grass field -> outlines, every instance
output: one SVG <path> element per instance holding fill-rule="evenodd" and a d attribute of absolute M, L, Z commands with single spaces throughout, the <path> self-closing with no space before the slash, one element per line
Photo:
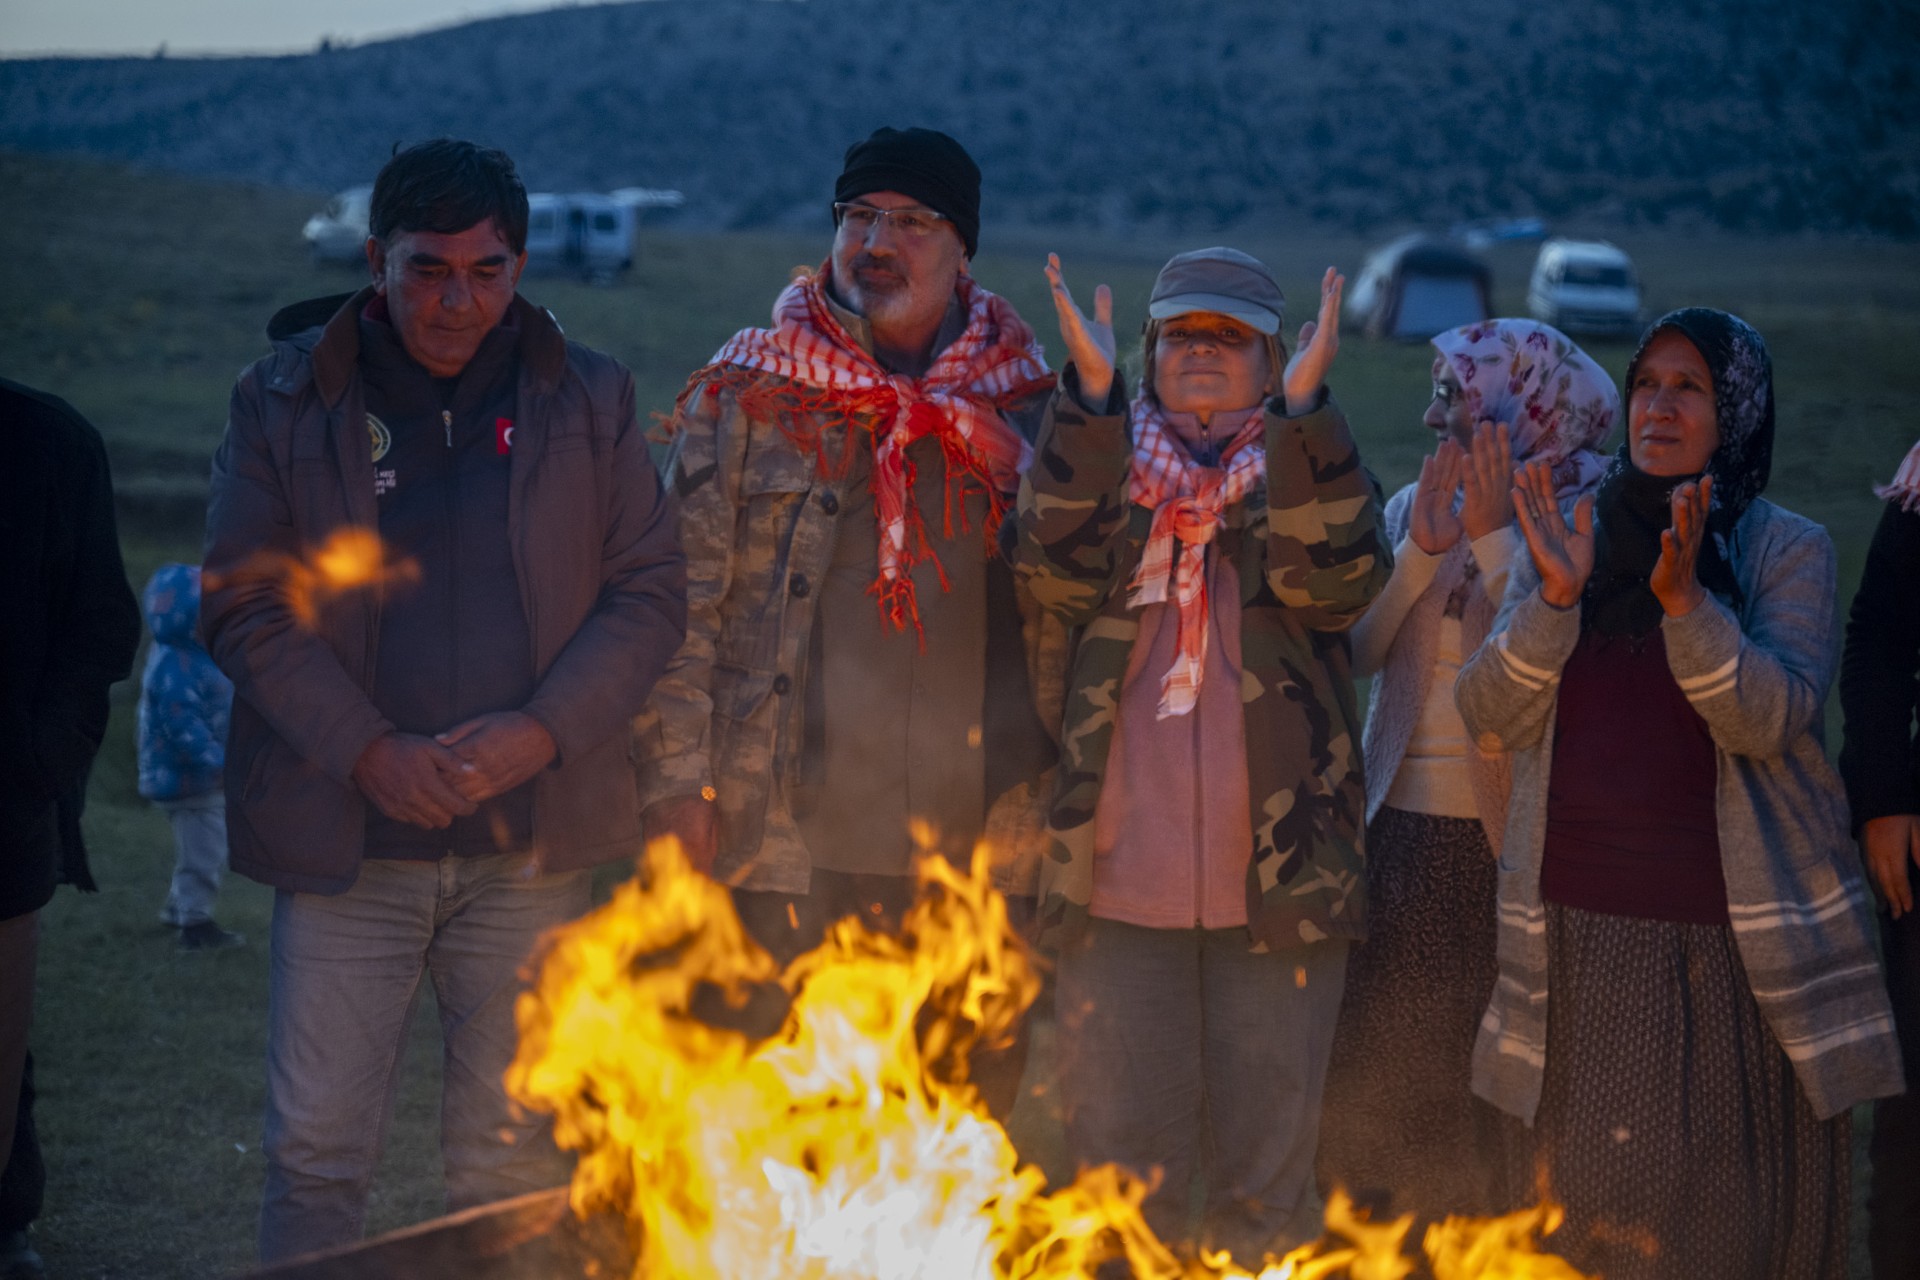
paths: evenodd
<path fill-rule="evenodd" d="M 101 895 L 62 894 L 46 913 L 36 1045 L 42 1089 L 40 1117 L 52 1175 L 38 1242 L 57 1277 L 200 1278 L 242 1270 L 250 1260 L 261 1168 L 258 1154 L 268 892 L 244 881 L 229 882 L 220 917 L 251 938 L 243 951 L 183 956 L 156 918 L 172 859 L 166 824 L 133 791 L 131 689 L 122 687 L 111 733 L 94 775 L 87 823 Z M 143 174 L 88 163 L 0 154 L 0 259 L 8 263 L 8 299 L 0 311 L 0 374 L 66 396 L 104 432 L 114 459 L 129 572 L 137 588 L 161 561 L 197 558 L 206 471 L 235 373 L 265 350 L 264 323 L 279 305 L 358 286 L 358 273 L 309 265 L 296 231 L 320 197 Z M 1920 425 L 1920 246 L 1867 241 L 1627 238 L 1657 310 L 1690 302 L 1727 307 L 1751 319 L 1773 344 L 1781 426 L 1770 497 L 1827 524 L 1841 549 L 1841 606 L 1849 598 L 1878 508 L 1868 486 L 1889 476 Z M 789 269 L 825 253 L 820 236 L 652 234 L 634 273 L 611 288 L 532 278 L 522 291 L 553 309 L 572 336 L 608 351 L 636 370 L 643 414 L 668 410 L 681 383 L 738 326 L 761 322 Z M 1047 249 L 1062 252 L 1070 281 L 1084 297 L 1101 280 L 1115 286 L 1121 333 L 1136 332 L 1151 276 L 1167 255 L 1192 244 L 1036 240 L 989 224 L 975 274 L 1014 301 L 1057 349 L 1040 267 Z M 1331 379 L 1373 468 L 1390 490 L 1412 478 L 1429 437 L 1418 421 L 1427 399 L 1428 348 L 1346 340 Z M 436 1030 L 421 1017 L 375 1195 L 372 1229 L 383 1230 L 438 1214 Z M 1303 319 L 1325 264 L 1356 269 L 1364 244 L 1312 231 L 1233 238 L 1272 264 Z M 1497 306 L 1519 311 L 1528 251 L 1496 253 Z M 1043 1108 L 1016 1124 L 1043 1151 L 1052 1142 Z M 1617 343 L 1590 348 L 1616 374 L 1629 349 Z"/>

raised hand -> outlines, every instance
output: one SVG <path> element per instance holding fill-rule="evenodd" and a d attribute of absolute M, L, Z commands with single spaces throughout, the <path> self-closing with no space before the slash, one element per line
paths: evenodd
<path fill-rule="evenodd" d="M 1558 608 L 1568 608 L 1577 603 L 1594 566 L 1593 495 L 1583 496 L 1576 505 L 1573 527 L 1569 527 L 1559 509 L 1549 465 L 1535 460 L 1517 470 L 1511 496 L 1523 536 L 1541 580 L 1540 593 L 1545 602 Z"/>
<path fill-rule="evenodd" d="M 1097 285 L 1094 295 L 1094 316 L 1090 322 L 1080 310 L 1065 283 L 1058 254 L 1049 253 L 1046 270 L 1063 342 L 1078 373 L 1081 393 L 1090 407 L 1103 407 L 1111 391 L 1116 361 L 1116 346 L 1112 322 L 1112 293 L 1106 284 Z"/>
<path fill-rule="evenodd" d="M 1461 521 L 1470 542 L 1511 524 L 1514 518 L 1513 486 L 1514 474 L 1509 424 L 1482 421 L 1475 428 L 1470 456 L 1463 469 L 1464 491 Z"/>
<path fill-rule="evenodd" d="M 1704 476 L 1700 481 L 1681 484 L 1671 495 L 1670 504 L 1672 525 L 1662 535 L 1661 554 L 1650 575 L 1649 586 L 1669 617 L 1684 616 L 1700 604 L 1706 594 L 1697 577 L 1697 564 L 1706 526 L 1712 488 L 1712 476 Z"/>
<path fill-rule="evenodd" d="M 1461 535 L 1463 522 L 1453 509 L 1453 498 L 1460 485 L 1465 459 L 1465 451 L 1451 438 L 1444 438 L 1433 455 L 1423 458 L 1411 506 L 1408 534 L 1415 546 L 1428 555 L 1440 555 L 1452 547 Z"/>
<path fill-rule="evenodd" d="M 1311 411 L 1317 405 L 1320 391 L 1338 348 L 1339 315 L 1345 277 L 1329 266 L 1323 276 L 1318 318 L 1301 325 L 1295 350 L 1284 371 L 1283 386 L 1288 415 L 1298 415 Z"/>

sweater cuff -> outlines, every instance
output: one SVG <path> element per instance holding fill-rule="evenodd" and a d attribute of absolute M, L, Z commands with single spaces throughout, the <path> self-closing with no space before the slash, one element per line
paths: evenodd
<path fill-rule="evenodd" d="M 1503 647 L 1509 656 L 1548 678 L 1556 679 L 1578 642 L 1581 624 L 1581 607 L 1579 603 L 1563 608 L 1550 605 L 1536 590 L 1525 597 L 1515 608 L 1508 621 Z"/>
<path fill-rule="evenodd" d="M 1729 609 L 1710 593 L 1706 593 L 1699 605 L 1681 617 L 1664 616 L 1661 625 L 1670 668 L 1676 680 L 1683 681 L 1717 673 L 1725 667 L 1730 678 L 1739 658 L 1742 639 L 1739 624 Z"/>
<path fill-rule="evenodd" d="M 1504 577 L 1509 571 L 1520 541 L 1513 527 L 1509 525 L 1490 532 L 1470 542 L 1470 550 L 1483 576 L 1491 579 Z"/>

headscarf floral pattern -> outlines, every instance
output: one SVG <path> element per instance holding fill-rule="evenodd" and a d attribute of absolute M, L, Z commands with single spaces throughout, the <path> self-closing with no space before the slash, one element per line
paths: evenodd
<path fill-rule="evenodd" d="M 1551 464 L 1556 487 L 1563 498 L 1595 489 L 1606 469 L 1606 459 L 1597 449 L 1620 416 L 1620 395 L 1605 371 L 1561 331 L 1530 319 L 1496 319 L 1451 329 L 1430 340 L 1461 383 L 1472 420 L 1509 423 L 1514 461 L 1543 460 Z"/>

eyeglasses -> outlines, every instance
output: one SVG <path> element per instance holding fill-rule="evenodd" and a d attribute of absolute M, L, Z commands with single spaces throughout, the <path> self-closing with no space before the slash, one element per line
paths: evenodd
<path fill-rule="evenodd" d="M 950 222 L 946 215 L 923 207 L 884 209 L 861 203 L 837 202 L 832 205 L 836 228 L 845 228 L 863 240 L 878 224 L 884 223 L 891 229 L 908 237 L 919 239 L 933 234 L 941 224 Z"/>
<path fill-rule="evenodd" d="M 1460 399 L 1464 396 L 1464 388 L 1454 384 L 1435 382 L 1432 387 L 1433 398 L 1437 400 L 1445 407 L 1450 408 Z"/>

